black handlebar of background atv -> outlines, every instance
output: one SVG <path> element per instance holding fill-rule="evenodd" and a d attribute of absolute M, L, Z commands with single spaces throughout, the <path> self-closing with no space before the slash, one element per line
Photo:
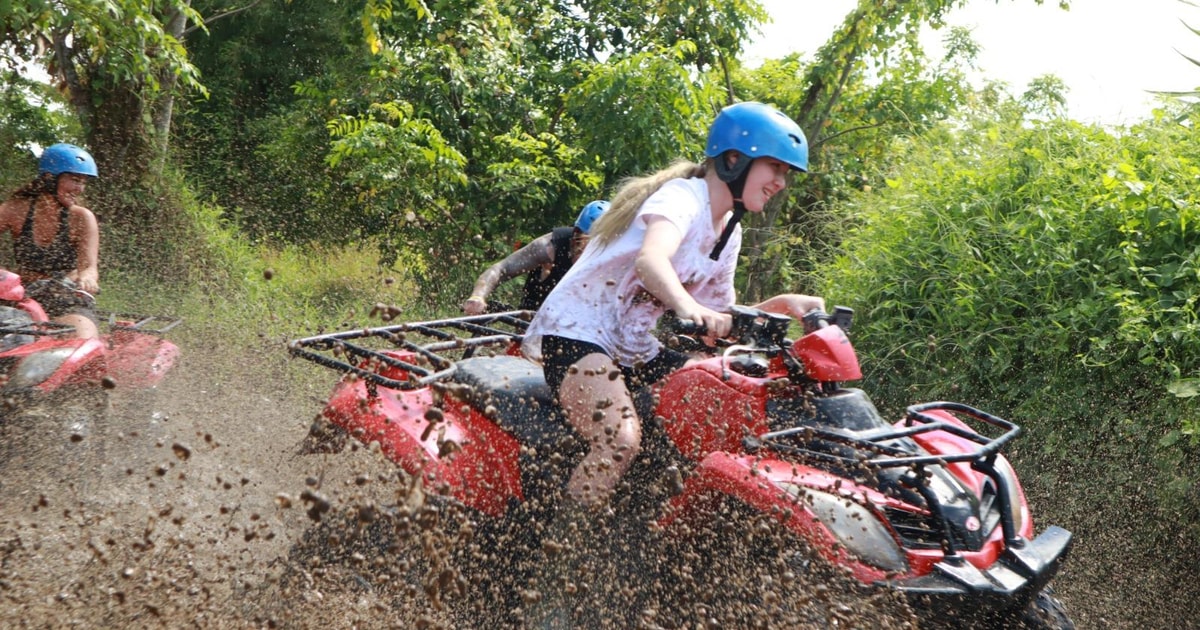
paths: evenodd
<path fill-rule="evenodd" d="M 786 342 L 786 336 L 793 318 L 786 315 L 767 312 L 756 308 L 734 305 L 728 312 L 733 318 L 731 332 L 725 339 L 735 344 L 748 345 L 764 349 L 772 349 L 782 347 Z M 810 311 L 801 319 L 806 334 L 829 325 L 837 325 L 844 331 L 848 331 L 852 320 L 853 310 L 843 306 L 836 306 L 832 314 L 819 310 Z M 705 326 L 674 317 L 668 326 L 673 334 L 691 337 L 705 337 L 708 332 Z"/>

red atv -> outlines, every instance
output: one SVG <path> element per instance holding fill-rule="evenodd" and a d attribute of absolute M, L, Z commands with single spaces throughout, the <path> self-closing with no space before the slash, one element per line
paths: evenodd
<path fill-rule="evenodd" d="M 658 433 L 667 449 L 646 447 L 660 467 L 683 462 L 673 494 L 657 521 L 665 533 L 685 537 L 732 504 L 768 518 L 862 583 L 901 592 L 927 624 L 1073 629 L 1065 611 L 1046 586 L 1069 552 L 1072 534 L 1054 525 L 1035 537 L 1031 514 L 1018 478 L 1000 451 L 1021 432 L 1016 424 L 959 403 L 939 402 L 910 406 L 904 418 L 893 424 L 884 421 L 862 390 L 841 385 L 861 377 L 857 357 L 846 335 L 853 314 L 846 308 L 804 317 L 804 334 L 794 342 L 787 339 L 791 318 L 735 306 L 733 334 L 716 348 L 702 346 L 698 332 L 677 330 L 669 337 L 700 353 L 697 360 L 640 394 L 647 443 Z M 518 346 L 530 312 L 513 312 L 352 330 L 294 340 L 291 353 L 343 373 L 321 415 L 364 444 L 378 443 L 383 453 L 432 491 L 491 517 L 503 517 L 539 494 L 558 489 L 580 449 L 543 380 L 541 368 L 518 355 Z"/>
<path fill-rule="evenodd" d="M 178 320 L 155 317 L 133 317 L 102 313 L 104 334 L 97 338 L 81 339 L 74 337 L 72 327 L 50 321 L 41 305 L 26 297 L 24 285 L 17 274 L 0 269 L 0 397 L 3 401 L 0 418 L 33 414 L 67 417 L 67 428 L 74 442 L 86 435 L 98 411 L 103 411 L 107 390 L 117 387 L 135 389 L 150 388 L 158 384 L 177 359 L 178 347 L 160 336 L 178 324 Z M 65 413 L 73 408 L 77 411 L 84 413 Z"/>

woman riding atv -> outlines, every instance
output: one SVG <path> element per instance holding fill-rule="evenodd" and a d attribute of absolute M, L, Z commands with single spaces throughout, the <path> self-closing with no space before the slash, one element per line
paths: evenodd
<path fill-rule="evenodd" d="M 679 319 L 694 321 L 718 338 L 729 333 L 733 321 L 726 311 L 735 304 L 734 273 L 741 243 L 740 217 L 747 211 L 761 213 L 770 199 L 786 188 L 790 171 L 807 171 L 807 141 L 800 127 L 781 111 L 761 103 L 747 102 L 724 107 L 711 125 L 703 165 L 680 161 L 650 176 L 630 180 L 615 194 L 610 209 L 593 225 L 591 241 L 580 258 L 545 301 L 528 327 L 522 351 L 542 363 L 545 377 L 572 427 L 588 442 L 589 452 L 573 471 L 547 538 L 561 549 L 596 536 L 616 486 L 641 450 L 642 431 L 629 386 L 655 382 L 686 362 L 684 354 L 665 348 L 652 332 L 660 315 L 671 309 Z M 822 298 L 788 293 L 768 299 L 756 308 L 799 318 L 812 309 L 824 309 Z M 567 624 L 556 593 L 549 592 L 536 613 L 552 627 Z M 566 554 L 551 564 L 571 561 Z"/>
<path fill-rule="evenodd" d="M 95 215 L 87 208 L 78 203 L 89 180 L 99 176 L 96 164 L 90 153 L 77 146 L 61 143 L 45 148 L 39 160 L 39 174 L 32 182 L 12 193 L 7 201 L 0 205 L 0 229 L 12 236 L 16 270 L 24 282 L 27 296 L 38 301 L 52 319 L 74 327 L 76 336 L 83 338 L 97 337 L 98 333 L 93 295 L 98 293 L 98 263 L 99 231 Z"/>

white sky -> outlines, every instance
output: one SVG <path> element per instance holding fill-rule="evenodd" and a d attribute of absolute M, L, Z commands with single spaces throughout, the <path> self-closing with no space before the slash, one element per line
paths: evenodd
<path fill-rule="evenodd" d="M 1186 91 L 1200 87 L 1200 67 L 1181 57 L 1180 52 L 1200 61 L 1200 36 L 1190 31 L 1184 23 L 1200 30 L 1200 9 L 1178 0 L 1072 0 L 1070 11 L 1059 10 L 1057 0 L 1047 0 L 1040 6 L 1033 0 L 970 0 L 966 6 L 947 15 L 948 24 L 970 28 L 982 49 L 977 62 L 984 77 L 1009 83 L 1012 92 L 1019 96 L 1031 79 L 1044 74 L 1055 74 L 1069 86 L 1067 114 L 1076 120 L 1112 124 L 1131 123 L 1148 115 L 1156 98 L 1146 91 Z M 767 58 L 779 58 L 791 52 L 815 53 L 858 0 L 759 0 L 771 15 L 774 22 L 763 26 L 763 34 L 747 49 L 746 60 L 753 64 Z M 936 59 L 943 32 L 929 32 L 924 35 L 928 56 Z"/>

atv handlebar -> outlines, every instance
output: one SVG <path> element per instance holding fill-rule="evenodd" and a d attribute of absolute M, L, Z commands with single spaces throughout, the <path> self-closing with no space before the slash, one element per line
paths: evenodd
<path fill-rule="evenodd" d="M 849 332 L 852 323 L 853 315 L 853 309 L 843 306 L 834 306 L 834 313 L 826 313 L 820 310 L 812 310 L 801 319 L 806 333 L 814 332 L 816 330 L 832 325 L 838 326 L 844 332 Z"/>
<path fill-rule="evenodd" d="M 757 350 L 770 351 L 779 349 L 787 345 L 786 337 L 792 320 L 789 316 L 765 311 L 751 307 L 736 305 L 728 310 L 733 319 L 730 334 L 721 340 L 734 344 L 748 346 Z M 833 313 L 827 313 L 821 310 L 814 310 L 804 315 L 801 321 L 806 334 L 831 325 L 839 326 L 843 331 L 848 331 L 852 320 L 853 310 L 843 306 L 836 306 Z M 708 333 L 706 327 L 688 320 L 682 320 L 674 316 L 668 327 L 673 334 L 691 338 L 705 337 Z"/>

